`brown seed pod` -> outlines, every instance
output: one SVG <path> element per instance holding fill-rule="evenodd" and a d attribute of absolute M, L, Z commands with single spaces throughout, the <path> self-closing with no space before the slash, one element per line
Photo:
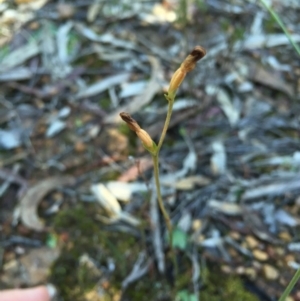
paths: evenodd
<path fill-rule="evenodd" d="M 123 120 L 124 121 L 126 122 L 128 126 L 132 131 L 137 132 L 139 129 L 140 131 L 140 126 L 138 124 L 129 114 L 125 112 L 122 112 L 121 111 L 120 116 Z"/>
<path fill-rule="evenodd" d="M 143 143 L 145 147 L 148 147 L 146 148 L 151 149 L 153 146 L 153 141 L 149 134 L 146 131 L 142 129 L 140 129 L 140 130 L 136 132 L 136 133 L 139 138 Z"/>
<path fill-rule="evenodd" d="M 206 55 L 206 50 L 201 46 L 196 46 L 186 58 L 183 62 L 180 67 L 185 73 L 189 72 L 195 68 L 196 63 Z"/>
<path fill-rule="evenodd" d="M 185 77 L 187 73 L 194 69 L 196 65 L 196 63 L 206 55 L 206 49 L 201 46 L 195 46 L 194 48 L 182 63 L 179 69 L 176 70 L 171 79 L 168 91 L 168 97 L 174 98 L 177 90 L 181 84 Z"/>
<path fill-rule="evenodd" d="M 175 73 L 174 73 L 170 82 L 169 88 L 168 92 L 169 94 L 176 91 L 177 90 L 184 79 L 186 75 L 186 72 L 183 71 L 182 68 L 178 68 L 180 69 L 177 69 Z"/>
<path fill-rule="evenodd" d="M 126 112 L 122 112 L 121 114 L 120 112 L 120 117 L 125 121 L 130 129 L 135 132 L 144 145 L 148 150 L 152 150 L 154 146 L 154 143 L 152 139 L 148 133 L 140 127 L 136 121 L 127 113 Z"/>
<path fill-rule="evenodd" d="M 196 61 L 197 61 L 203 58 L 206 54 L 206 49 L 204 47 L 200 46 L 195 46 L 193 50 L 191 51 L 190 55 L 194 57 Z"/>

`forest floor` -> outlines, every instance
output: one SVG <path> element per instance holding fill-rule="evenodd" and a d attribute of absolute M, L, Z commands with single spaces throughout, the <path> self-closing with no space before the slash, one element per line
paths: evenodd
<path fill-rule="evenodd" d="M 300 265 L 300 63 L 299 56 L 275 21 L 258 1 L 218 0 L 113 1 L 81 0 L 71 1 L 21 0 L 10 1 L 0 0 L 0 248 L 0 288 L 27 287 L 49 282 L 57 286 L 59 293 L 58 300 L 73 301 L 136 301 L 151 300 L 206 301 L 277 300 Z M 173 241 L 178 267 L 176 275 L 168 243 L 167 230 L 157 204 L 153 186 L 153 168 L 151 157 L 118 115 L 124 111 L 132 115 L 154 140 L 158 141 L 167 111 L 167 102 L 164 97 L 173 73 L 196 44 L 206 47 L 207 55 L 186 78 L 177 94 L 172 119 L 160 157 L 160 166 L 163 198 L 174 227 Z M 274 1 L 270 1 L 296 43 L 300 42 L 300 1 Z M 296 285 L 288 301 L 300 301 L 300 285 Z"/>

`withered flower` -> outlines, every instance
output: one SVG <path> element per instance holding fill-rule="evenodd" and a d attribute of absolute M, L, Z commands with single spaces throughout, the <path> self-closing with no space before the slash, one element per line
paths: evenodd
<path fill-rule="evenodd" d="M 123 120 L 124 121 L 126 122 L 128 126 L 132 131 L 136 132 L 141 129 L 137 122 L 127 113 L 126 112 L 122 112 L 121 111 L 120 116 Z"/>
<path fill-rule="evenodd" d="M 141 128 L 138 124 L 128 113 L 124 112 L 122 112 L 121 114 L 120 112 L 120 117 L 125 121 L 130 129 L 136 133 L 136 134 L 142 142 L 145 148 L 150 151 L 153 152 L 155 149 L 156 145 L 147 132 Z"/>
<path fill-rule="evenodd" d="M 187 73 L 194 69 L 196 65 L 196 63 L 206 55 L 206 50 L 201 46 L 196 46 L 186 58 L 178 69 L 176 70 L 171 79 L 168 91 L 168 96 L 172 97 L 172 98 L 176 95 L 177 90 L 184 79 Z"/>

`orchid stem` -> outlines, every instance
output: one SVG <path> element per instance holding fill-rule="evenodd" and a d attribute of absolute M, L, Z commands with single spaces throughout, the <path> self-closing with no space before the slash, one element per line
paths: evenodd
<path fill-rule="evenodd" d="M 153 155 L 152 158 L 153 158 L 154 170 L 154 175 L 156 187 L 158 202 L 159 206 L 165 221 L 166 225 L 168 229 L 170 238 L 170 243 L 172 249 L 172 226 L 170 218 L 168 213 L 167 212 L 163 203 L 161 192 L 159 176 L 159 158 L 157 155 Z"/>
<path fill-rule="evenodd" d="M 120 116 L 127 124 L 132 131 L 134 131 L 141 141 L 144 147 L 152 156 L 154 168 L 154 175 L 157 194 L 158 203 L 164 219 L 167 229 L 168 229 L 170 249 L 173 261 L 175 281 L 174 290 L 174 299 L 176 294 L 176 277 L 178 274 L 178 267 L 176 257 L 176 253 L 173 247 L 173 231 L 171 219 L 164 205 L 161 192 L 159 173 L 159 154 L 165 138 L 168 128 L 170 124 L 174 101 L 176 93 L 187 73 L 191 71 L 195 68 L 197 61 L 201 60 L 206 54 L 206 50 L 201 46 L 195 46 L 188 56 L 184 60 L 180 66 L 172 76 L 167 94 L 164 95 L 168 102 L 168 108 L 166 117 L 162 132 L 157 146 L 155 143 L 147 132 L 139 126 L 139 125 L 127 112 L 121 112 Z"/>
<path fill-rule="evenodd" d="M 163 143 L 169 126 L 172 114 L 173 107 L 174 101 L 174 97 L 169 99 L 167 95 L 166 97 L 168 101 L 168 110 L 166 118 L 159 142 L 157 148 L 157 150 L 156 155 L 158 156 Z"/>
<path fill-rule="evenodd" d="M 176 257 L 176 254 L 173 247 L 173 229 L 170 217 L 164 205 L 161 192 L 161 188 L 159 176 L 159 153 L 163 143 L 170 123 L 172 112 L 174 101 L 174 97 L 171 98 L 166 95 L 168 102 L 168 110 L 166 118 L 164 125 L 155 154 L 152 154 L 153 161 L 154 167 L 154 175 L 156 187 L 158 203 L 166 224 L 169 234 L 170 249 L 173 261 L 175 273 L 175 280 L 178 273 L 178 269 Z"/>

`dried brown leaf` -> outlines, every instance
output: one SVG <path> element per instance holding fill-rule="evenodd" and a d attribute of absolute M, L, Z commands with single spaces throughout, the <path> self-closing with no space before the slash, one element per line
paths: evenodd
<path fill-rule="evenodd" d="M 268 71 L 264 68 L 255 63 L 251 63 L 250 66 L 248 77 L 255 82 L 284 93 L 292 97 L 294 93 L 293 92 L 293 88 L 287 84 L 281 79 L 279 78 L 270 71 Z"/>

